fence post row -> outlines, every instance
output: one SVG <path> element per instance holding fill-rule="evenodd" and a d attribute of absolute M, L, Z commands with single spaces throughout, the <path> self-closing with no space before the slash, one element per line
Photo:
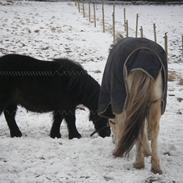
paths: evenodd
<path fill-rule="evenodd" d="M 93 2 L 90 0 L 88 2 L 88 10 L 89 22 L 91 22 L 91 3 L 93 3 L 94 25 L 96 28 L 96 5 L 95 1 Z M 136 17 L 136 28 L 135 37 L 138 37 L 138 31 L 140 31 L 140 35 L 142 38 L 144 37 L 143 28 L 141 25 L 139 30 L 139 15 L 137 12 Z M 115 16 L 115 3 L 113 3 L 113 10 L 112 17 L 113 25 L 112 29 L 113 33 L 113 42 L 115 42 L 116 37 L 115 33 L 116 34 Z M 126 8 L 123 9 L 124 23 L 124 30 L 126 33 L 126 37 L 130 36 L 129 35 L 129 30 L 128 21 L 126 15 Z M 106 32 L 105 23 L 105 10 L 104 6 L 105 4 L 104 0 L 101 0 L 102 4 L 102 16 L 103 32 Z M 168 39 L 167 32 L 166 32 L 163 38 L 164 38 L 164 45 L 165 51 L 167 55 L 167 59 L 168 57 Z M 157 42 L 157 32 L 156 28 L 157 28 L 156 24 L 154 23 L 153 25 L 154 41 Z M 81 4 L 80 0 L 75 0 L 75 5 L 78 9 L 80 13 L 81 11 Z M 82 1 L 83 5 L 83 17 L 86 17 L 85 7 L 84 0 Z M 181 42 L 182 56 L 183 58 L 183 34 L 181 37 Z"/>

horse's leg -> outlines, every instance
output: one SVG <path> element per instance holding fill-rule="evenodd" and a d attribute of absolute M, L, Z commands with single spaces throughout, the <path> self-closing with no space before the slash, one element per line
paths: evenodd
<path fill-rule="evenodd" d="M 81 138 L 81 135 L 78 131 L 76 127 L 75 121 L 76 121 L 75 113 L 75 109 L 70 111 L 65 115 L 65 119 L 67 124 L 69 135 L 69 139 L 77 138 Z"/>
<path fill-rule="evenodd" d="M 50 133 L 50 137 L 55 138 L 61 138 L 60 130 L 60 126 L 63 119 L 64 118 L 61 112 L 57 111 L 54 111 L 53 114 L 53 122 L 52 127 Z"/>
<path fill-rule="evenodd" d="M 134 164 L 134 167 L 139 169 L 144 168 L 144 157 L 146 156 L 150 156 L 151 154 L 151 153 L 148 140 L 147 127 L 147 121 L 145 121 L 144 130 L 143 134 L 141 134 L 141 135 L 138 139 L 136 145 L 136 160 Z"/>
<path fill-rule="evenodd" d="M 144 133 L 142 130 L 142 134 L 140 134 L 137 140 L 136 145 L 136 160 L 133 165 L 135 168 L 139 169 L 144 168 L 144 150 L 143 146 L 144 140 Z"/>
<path fill-rule="evenodd" d="M 147 121 L 146 119 L 145 124 L 144 131 L 143 146 L 144 150 L 143 148 L 144 156 L 149 157 L 147 156 L 151 156 L 151 152 L 149 144 L 148 134 L 148 130 L 147 127 L 148 129 Z"/>
<path fill-rule="evenodd" d="M 9 106 L 4 109 L 4 113 L 7 123 L 9 127 L 11 137 L 21 137 L 22 135 L 22 134 L 18 127 L 16 123 L 15 118 L 17 107 L 16 105 L 11 105 Z"/>
<path fill-rule="evenodd" d="M 149 126 L 151 133 L 151 143 L 152 155 L 151 162 L 152 166 L 151 170 L 153 173 L 157 173 L 162 174 L 162 171 L 160 167 L 160 163 L 157 151 L 157 145 L 159 129 L 159 123 L 161 115 L 161 100 L 158 100 L 158 101 L 152 104 L 149 111 L 148 120 Z"/>

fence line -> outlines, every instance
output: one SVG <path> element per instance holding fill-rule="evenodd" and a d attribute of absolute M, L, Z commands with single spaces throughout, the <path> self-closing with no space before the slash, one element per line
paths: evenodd
<path fill-rule="evenodd" d="M 88 16 L 89 22 L 93 22 L 91 20 L 91 3 L 93 3 L 93 19 L 94 27 L 98 26 L 97 25 L 96 18 L 96 5 L 95 0 L 91 1 L 92 0 L 86 1 L 82 0 L 83 6 L 83 17 L 86 17 L 85 8 L 85 2 L 88 3 Z M 123 8 L 123 23 L 125 36 L 128 37 L 129 35 L 129 23 L 126 14 L 126 8 Z M 115 22 L 116 24 L 115 11 L 115 3 L 113 3 L 112 21 L 112 28 L 113 42 L 115 41 L 116 37 L 116 27 Z M 135 33 L 135 37 L 138 37 L 138 30 L 140 33 L 140 37 L 144 37 L 144 31 L 142 26 L 141 25 L 139 30 L 138 26 L 139 22 L 139 15 L 137 12 L 136 17 L 136 24 Z M 104 0 L 101 0 L 102 10 L 102 28 L 103 32 L 106 32 L 105 23 L 105 6 Z M 167 31 L 163 37 L 164 39 L 164 48 L 167 54 L 167 59 L 168 57 L 168 38 Z M 155 23 L 154 22 L 153 27 L 154 41 L 157 42 L 157 33 L 156 29 L 157 27 Z M 81 1 L 79 0 L 75 0 L 74 2 L 76 7 L 77 7 L 79 12 L 81 12 Z M 183 56 L 183 34 L 181 37 L 181 42 L 182 58 Z"/>

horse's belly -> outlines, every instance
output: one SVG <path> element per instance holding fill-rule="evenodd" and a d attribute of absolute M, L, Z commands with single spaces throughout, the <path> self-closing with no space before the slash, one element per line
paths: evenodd
<path fill-rule="evenodd" d="M 31 100 L 19 100 L 18 99 L 17 104 L 20 105 L 30 111 L 34 112 L 38 112 L 40 113 L 45 112 L 49 112 L 55 110 L 55 107 L 52 105 L 45 102 L 46 103 L 42 103 L 34 102 L 33 100 L 29 101 Z"/>
<path fill-rule="evenodd" d="M 32 111 L 33 112 L 38 112 L 42 113 L 43 112 L 47 112 L 57 110 L 59 109 L 60 110 L 64 109 L 66 106 L 64 102 L 65 101 L 61 101 L 60 98 L 51 96 L 44 96 L 44 93 L 43 95 L 36 96 L 26 95 L 22 96 L 24 95 L 19 95 L 16 97 L 16 101 L 17 105 L 20 105 L 28 110 Z"/>

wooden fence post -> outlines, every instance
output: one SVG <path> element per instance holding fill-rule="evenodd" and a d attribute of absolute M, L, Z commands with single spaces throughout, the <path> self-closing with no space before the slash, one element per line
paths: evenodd
<path fill-rule="evenodd" d="M 78 9 L 80 13 L 80 0 L 78 0 Z"/>
<path fill-rule="evenodd" d="M 168 60 L 168 38 L 167 33 L 166 31 L 164 38 L 164 44 L 165 50 L 167 57 Z"/>
<path fill-rule="evenodd" d="M 84 1 L 82 1 L 83 5 L 83 17 L 85 17 L 85 8 Z"/>
<path fill-rule="evenodd" d="M 156 24 L 154 22 L 153 26 L 154 36 L 154 41 L 157 42 L 156 29 Z"/>
<path fill-rule="evenodd" d="M 138 37 L 138 20 L 139 16 L 140 15 L 136 14 L 136 32 L 135 36 Z"/>
<path fill-rule="evenodd" d="M 115 3 L 113 3 L 113 11 L 112 15 L 113 21 L 113 43 L 115 43 Z"/>
<path fill-rule="evenodd" d="M 89 1 L 89 8 L 88 6 L 89 10 L 88 9 L 89 12 L 89 22 L 91 22 L 91 1 Z"/>
<path fill-rule="evenodd" d="M 94 27 L 96 27 L 96 15 L 95 2 L 93 4 L 94 17 Z"/>
<path fill-rule="evenodd" d="M 126 36 L 127 38 L 129 34 L 128 29 L 128 21 L 127 19 L 125 25 L 126 29 L 125 27 L 126 31 Z"/>
<path fill-rule="evenodd" d="M 183 55 L 183 34 L 182 36 L 182 57 Z"/>
<path fill-rule="evenodd" d="M 140 28 L 141 38 L 143 38 L 143 27 L 141 26 Z"/>
<path fill-rule="evenodd" d="M 126 31 L 126 9 L 124 7 L 124 31 Z"/>
<path fill-rule="evenodd" d="M 105 32 L 105 19 L 104 6 L 104 0 L 102 0 L 102 18 L 103 28 L 103 32 Z"/>

